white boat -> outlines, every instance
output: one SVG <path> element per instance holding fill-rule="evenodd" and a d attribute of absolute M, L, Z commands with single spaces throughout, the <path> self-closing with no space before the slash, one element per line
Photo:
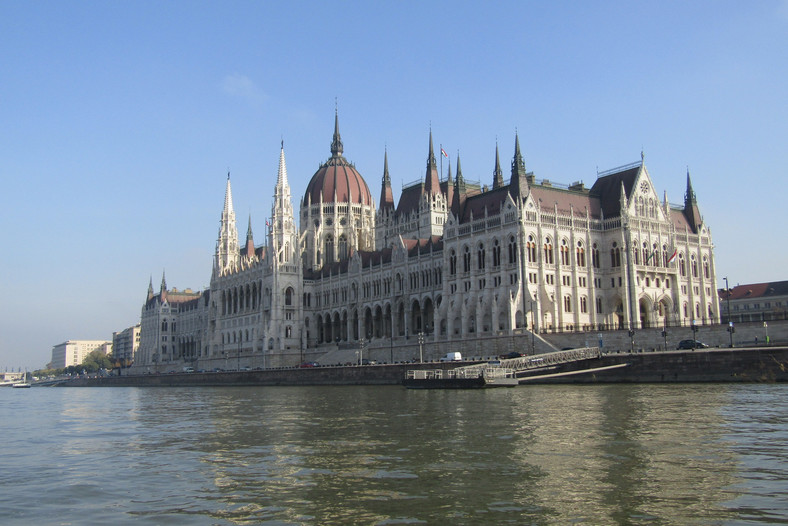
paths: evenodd
<path fill-rule="evenodd" d="M 23 380 L 22 382 L 17 382 L 12 384 L 12 388 L 30 388 L 31 384 L 26 381 L 27 379 L 27 371 L 25 371 L 25 375 L 23 377 L 22 376 Z"/>

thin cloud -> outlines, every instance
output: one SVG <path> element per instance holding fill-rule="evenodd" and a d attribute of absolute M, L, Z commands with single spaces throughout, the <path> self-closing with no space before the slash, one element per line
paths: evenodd
<path fill-rule="evenodd" d="M 230 96 L 244 100 L 253 106 L 258 107 L 267 99 L 267 95 L 247 76 L 236 73 L 226 76 L 223 80 L 221 86 L 224 93 Z"/>

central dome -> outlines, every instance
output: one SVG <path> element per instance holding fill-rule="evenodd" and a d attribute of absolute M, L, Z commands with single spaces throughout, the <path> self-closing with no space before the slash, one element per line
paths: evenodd
<path fill-rule="evenodd" d="M 331 149 L 332 156 L 324 163 L 320 167 L 312 177 L 306 189 L 304 197 L 304 204 L 310 203 L 315 204 L 320 202 L 329 203 L 333 202 L 360 204 L 372 207 L 372 197 L 366 182 L 358 171 L 342 156 L 343 148 L 338 128 L 338 116 L 335 115 L 335 129 Z"/>

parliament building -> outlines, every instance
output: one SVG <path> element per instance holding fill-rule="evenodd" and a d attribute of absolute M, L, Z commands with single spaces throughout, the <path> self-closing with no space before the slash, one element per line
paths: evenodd
<path fill-rule="evenodd" d="M 228 174 L 209 289 L 201 291 L 168 289 L 163 276 L 158 294 L 150 282 L 141 317 L 140 343 L 133 366 L 145 370 L 176 370 L 192 364 L 199 368 L 283 367 L 307 362 L 344 363 L 362 356 L 382 361 L 404 361 L 422 353 L 425 361 L 457 349 L 468 355 L 487 355 L 514 349 L 524 352 L 551 333 L 610 331 L 719 323 L 720 316 L 711 233 L 701 216 L 688 172 L 683 206 L 670 205 L 665 193 L 661 200 L 643 160 L 598 174 L 590 189 L 582 183 L 563 185 L 539 179 L 527 171 L 516 133 L 507 181 L 496 146 L 494 167 L 488 182 L 465 180 L 459 155 L 446 180 L 440 178 L 430 131 L 424 179 L 403 188 L 398 202 L 394 201 L 387 156 L 384 152 L 380 197 L 377 204 L 364 178 L 346 157 L 336 115 L 329 157 L 314 174 L 294 209 L 282 145 L 271 212 L 263 244 L 255 244 L 250 217 L 245 239 L 239 236 Z"/>

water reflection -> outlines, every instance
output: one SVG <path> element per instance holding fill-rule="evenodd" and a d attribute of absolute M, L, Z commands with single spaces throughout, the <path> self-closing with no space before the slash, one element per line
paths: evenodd
<path fill-rule="evenodd" d="M 685 385 L 605 385 L 597 386 L 539 386 L 483 391 L 411 391 L 396 387 L 219 388 L 150 389 L 71 389 L 31 390 L 39 411 L 25 412 L 19 398 L 9 400 L 1 417 L 23 418 L 33 433 L 6 432 L 6 446 L 17 453 L 5 466 L 29 468 L 23 484 L 2 477 L 0 504 L 14 517 L 56 522 L 86 522 L 223 524 L 430 523 L 638 524 L 695 524 L 788 521 L 788 493 L 783 486 L 788 474 L 788 390 L 783 386 Z M 37 503 L 34 515 L 24 506 L 45 491 L 53 504 Z M 26 442 L 38 445 L 35 458 L 24 449 Z"/>

